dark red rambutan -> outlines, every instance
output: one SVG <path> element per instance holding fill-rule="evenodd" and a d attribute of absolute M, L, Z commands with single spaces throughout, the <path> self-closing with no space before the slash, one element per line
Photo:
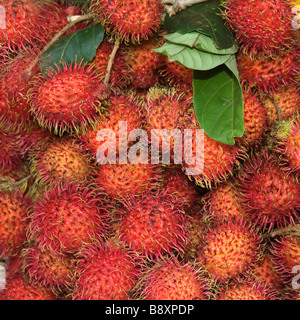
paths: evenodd
<path fill-rule="evenodd" d="M 74 285 L 74 289 L 72 293 L 72 300 L 123 300 L 129 298 L 133 289 L 137 282 L 139 273 L 139 262 L 135 253 L 119 246 L 112 242 L 108 242 L 103 244 L 87 247 L 81 251 L 78 260 L 78 264 L 75 272 Z"/>
<path fill-rule="evenodd" d="M 37 199 L 33 207 L 33 212 L 27 230 L 28 240 L 36 240 L 40 249 L 49 249 L 56 252 L 67 253 L 71 253 L 79 251 L 83 244 L 87 244 L 95 242 L 106 234 L 108 226 L 108 217 L 107 210 L 102 203 L 102 198 L 98 196 L 96 198 L 95 192 L 84 186 L 74 183 L 64 183 L 48 190 Z"/>
<path fill-rule="evenodd" d="M 50 70 L 47 76 L 41 73 L 33 79 L 32 86 L 29 91 L 29 99 L 32 110 L 37 120 L 42 127 L 47 127 L 56 134 L 62 135 L 65 132 L 84 131 L 89 124 L 94 125 L 97 118 L 97 113 L 101 112 L 100 103 L 98 99 L 98 90 L 100 87 L 100 82 L 92 66 L 85 66 L 80 63 L 76 63 L 71 66 L 63 65 L 62 69 L 59 68 Z"/>
<path fill-rule="evenodd" d="M 120 240 L 133 250 L 151 258 L 160 257 L 165 253 L 171 252 L 175 250 L 180 253 L 183 253 L 187 240 L 188 229 L 185 214 L 180 205 L 170 196 L 163 192 L 159 192 L 154 196 L 146 194 L 139 198 L 132 198 L 123 202 L 123 206 L 118 211 L 120 218 L 116 231 L 120 238 Z"/>
<path fill-rule="evenodd" d="M 243 208 L 254 223 L 262 227 L 270 230 L 275 227 L 284 227 L 291 223 L 295 224 L 295 219 L 298 215 L 299 203 L 300 185 L 293 174 L 288 174 L 281 168 L 275 155 L 269 152 L 265 151 L 260 154 L 256 154 L 248 160 L 238 178 L 239 183 L 240 197 Z"/>

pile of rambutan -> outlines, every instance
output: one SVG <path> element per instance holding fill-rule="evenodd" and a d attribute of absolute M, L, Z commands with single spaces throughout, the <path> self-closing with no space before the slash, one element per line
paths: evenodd
<path fill-rule="evenodd" d="M 58 0 L 28 0 L 24 1 L 0 0 L 6 11 L 6 28 L 0 30 L 0 265 L 5 267 L 5 281 L 0 282 L 0 300 L 286 300 L 299 299 L 300 247 L 300 53 L 299 36 L 292 26 L 292 0 L 223 0 L 221 17 L 235 36 L 238 49 L 236 55 L 244 101 L 245 134 L 230 146 L 211 139 L 205 132 L 201 139 L 202 152 L 198 152 L 196 133 L 200 129 L 193 107 L 193 70 L 153 51 L 164 42 L 164 7 L 161 0 L 92 0 L 74 5 Z M 91 61 L 63 62 L 42 72 L 39 65 L 39 58 L 51 40 L 65 28 L 67 33 L 84 28 L 89 23 L 101 23 L 105 31 L 104 38 Z M 193 132 L 186 142 L 191 151 L 186 153 L 175 143 L 183 140 L 186 128 Z M 87 15 L 89 20 L 67 28 L 70 16 Z"/>

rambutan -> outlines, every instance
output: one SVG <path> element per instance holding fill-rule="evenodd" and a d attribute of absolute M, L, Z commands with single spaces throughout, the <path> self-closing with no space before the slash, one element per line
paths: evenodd
<path fill-rule="evenodd" d="M 125 61 L 126 51 L 123 47 L 119 48 L 114 60 L 110 75 L 110 87 L 118 87 L 122 88 L 127 87 L 132 80 L 132 75 Z M 107 68 L 111 53 L 113 49 L 113 44 L 109 41 L 105 39 L 101 43 L 97 49 L 95 58 L 89 63 L 93 64 L 94 63 L 96 71 L 99 75 L 100 81 L 104 80 Z"/>
<path fill-rule="evenodd" d="M 183 134 L 182 130 L 187 120 L 187 115 L 188 111 L 191 107 L 191 102 L 186 100 L 184 95 L 179 95 L 175 89 L 163 87 L 164 88 L 157 87 L 153 87 L 148 90 L 146 109 L 147 113 L 146 117 L 148 134 L 151 136 L 151 159 L 159 158 L 154 161 L 160 161 L 165 164 L 177 164 L 182 162 L 182 144 L 180 143 L 178 151 L 178 141 L 181 142 Z M 162 156 L 156 155 L 155 150 L 159 151 L 162 150 Z M 170 147 L 165 150 L 166 146 Z"/>
<path fill-rule="evenodd" d="M 235 167 L 239 165 L 239 161 L 244 157 L 245 150 L 241 147 L 236 145 L 227 145 L 212 139 L 205 133 L 203 135 L 203 139 L 200 132 L 200 139 L 196 138 L 197 130 L 201 130 L 193 110 L 191 110 L 191 116 L 186 122 L 184 129 L 187 129 L 191 131 L 191 136 L 185 136 L 185 152 L 183 166 L 186 171 L 189 170 L 188 175 L 195 180 L 196 184 L 205 187 L 210 188 L 221 182 L 224 182 L 229 176 L 233 174 Z M 203 143 L 203 153 L 201 149 L 201 143 Z"/>
<path fill-rule="evenodd" d="M 227 286 L 221 289 L 216 298 L 216 300 L 278 300 L 278 297 L 274 291 L 265 285 L 258 281 L 250 278 L 251 279 L 245 278 L 247 279 L 240 280 L 240 279 L 232 282 Z"/>
<path fill-rule="evenodd" d="M 275 154 L 263 150 L 262 154 L 256 154 L 248 160 L 238 178 L 240 192 L 241 202 L 244 209 L 254 223 L 262 227 L 270 230 L 274 227 L 284 227 L 291 223 L 295 223 L 295 219 L 298 215 L 299 203 L 300 185 L 292 174 L 287 175 L 279 164 Z"/>
<path fill-rule="evenodd" d="M 287 125 L 289 126 L 288 131 L 286 136 L 281 139 L 278 139 L 277 143 L 278 142 L 276 150 L 281 156 L 282 161 L 286 165 L 282 168 L 288 171 L 294 171 L 298 175 L 300 168 L 300 123 L 298 119 L 288 122 Z"/>
<path fill-rule="evenodd" d="M 267 128 L 267 119 L 266 112 L 264 108 L 263 104 L 257 94 L 250 92 L 252 91 L 244 87 L 243 91 L 244 109 L 244 127 L 245 127 L 243 136 L 241 138 L 237 138 L 237 143 L 244 146 L 249 147 L 256 145 L 260 143 Z"/>
<path fill-rule="evenodd" d="M 79 251 L 83 244 L 88 244 L 96 241 L 106 234 L 108 223 L 107 225 L 108 216 L 106 207 L 103 205 L 101 197 L 96 197 L 95 192 L 91 190 L 87 187 L 76 184 L 65 183 L 49 189 L 36 200 L 30 222 L 27 229 L 28 240 L 36 240 L 40 249 L 47 249 L 63 253 L 71 253 Z"/>
<path fill-rule="evenodd" d="M 38 39 L 39 33 L 42 27 L 40 24 L 40 17 L 42 10 L 42 1 L 36 0 L 17 1 L 11 0 L 1 0 L 0 4 L 5 10 L 5 28 L 0 28 L 0 44 L 6 46 L 15 51 L 19 49 L 25 48 L 26 45 L 32 45 L 34 41 Z"/>
<path fill-rule="evenodd" d="M 7 279 L 5 289 L 2 291 L 0 291 L 0 300 L 56 300 L 55 295 L 48 289 L 32 284 L 28 283 L 22 276 L 16 276 Z"/>
<path fill-rule="evenodd" d="M 239 217 L 239 218 L 225 220 L 223 221 L 219 220 L 212 224 L 207 232 L 203 236 L 203 240 L 198 249 L 198 260 L 213 278 L 221 282 L 226 282 L 232 278 L 236 278 L 249 271 L 258 259 L 261 249 L 261 236 L 248 221 Z"/>
<path fill-rule="evenodd" d="M 15 132 L 8 130 L 8 131 L 3 128 L 0 127 L 0 142 L 1 146 L 0 151 L 0 165 L 3 170 L 11 170 L 16 167 L 20 166 L 22 162 L 22 158 L 19 141 L 20 143 L 20 136 Z"/>
<path fill-rule="evenodd" d="M 206 300 L 209 295 L 209 287 L 201 269 L 190 263 L 183 263 L 174 258 L 166 258 L 158 261 L 150 268 L 145 273 L 141 278 L 141 285 L 138 291 L 138 295 L 144 300 Z"/>
<path fill-rule="evenodd" d="M 146 194 L 139 198 L 132 198 L 123 202 L 123 206 L 118 211 L 120 218 L 116 231 L 120 238 L 120 240 L 133 250 L 142 254 L 150 258 L 160 257 L 165 253 L 171 252 L 174 250 L 182 254 L 187 241 L 187 232 L 188 232 L 185 214 L 180 205 L 176 204 L 176 199 L 173 199 L 163 192 L 159 192 L 154 196 Z"/>
<path fill-rule="evenodd" d="M 283 283 L 280 277 L 278 272 L 276 270 L 275 265 L 272 259 L 270 252 L 266 252 L 264 251 L 263 255 L 256 265 L 251 271 L 251 276 L 252 274 L 253 278 L 275 291 L 279 293 L 278 294 L 282 292 L 284 287 Z"/>
<path fill-rule="evenodd" d="M 72 282 L 71 281 L 73 274 L 73 267 L 72 257 L 67 255 L 51 251 L 45 250 L 41 250 L 37 247 L 32 247 L 23 249 L 22 254 L 24 258 L 23 268 L 22 268 L 25 275 L 29 280 L 31 284 L 41 285 L 50 289 L 54 293 L 63 292 L 67 292 L 70 290 Z"/>
<path fill-rule="evenodd" d="M 298 63 L 299 57 L 299 50 L 297 47 L 279 57 L 273 59 L 268 57 L 264 58 L 257 58 L 251 59 L 241 52 L 240 50 L 237 55 L 237 65 L 240 77 L 242 83 L 251 87 L 256 88 L 260 91 L 271 93 L 281 88 L 281 87 L 289 85 L 295 82 L 295 78 L 299 72 L 300 68 Z"/>
<path fill-rule="evenodd" d="M 277 90 L 273 92 L 271 96 L 266 96 L 262 99 L 263 105 L 266 111 L 267 120 L 269 125 L 273 125 L 279 120 L 277 111 L 274 103 L 277 103 L 280 113 L 282 119 L 287 120 L 291 119 L 299 114 L 300 96 L 300 91 L 298 85 L 288 85 Z"/>
<path fill-rule="evenodd" d="M 295 274 L 293 270 L 295 267 L 300 265 L 300 242 L 299 237 L 291 235 L 284 235 L 275 239 L 272 243 L 271 253 L 271 257 L 275 265 L 275 269 L 279 274 L 283 282 L 286 283 L 291 284 L 291 281 Z"/>
<path fill-rule="evenodd" d="M 158 70 L 160 66 L 162 58 L 163 56 L 151 50 L 159 46 L 157 39 L 150 38 L 152 39 L 145 41 L 138 44 L 133 44 L 129 45 L 126 49 L 125 60 L 127 65 L 130 69 L 131 75 L 131 85 L 135 90 L 140 89 L 147 89 L 153 86 L 158 83 Z"/>
<path fill-rule="evenodd" d="M 138 196 L 144 193 L 148 193 L 158 189 L 161 186 L 163 177 L 162 168 L 158 165 L 138 163 L 133 163 L 121 164 L 118 163 L 114 164 L 102 164 L 97 168 L 98 172 L 95 181 L 96 185 L 102 189 L 113 201 L 118 201 L 127 199 L 133 196 Z"/>
<path fill-rule="evenodd" d="M 80 182 L 87 181 L 93 173 L 93 167 L 89 158 L 84 149 L 72 136 L 67 135 L 63 137 L 57 137 L 53 138 L 39 150 L 37 149 L 31 156 L 31 171 L 34 175 L 37 181 L 46 185 L 52 185 L 67 181 L 76 181 Z"/>
<path fill-rule="evenodd" d="M 213 220 L 218 219 L 230 219 L 236 217 L 242 217 L 246 218 L 246 214 L 243 209 L 240 203 L 239 195 L 238 190 L 236 186 L 233 181 L 228 181 L 212 188 L 209 192 L 204 195 L 202 199 L 204 206 L 203 210 L 204 216 L 209 218 Z"/>
<path fill-rule="evenodd" d="M 110 32 L 123 39 L 127 42 L 129 41 L 134 42 L 149 38 L 151 36 L 158 31 L 163 15 L 163 8 L 159 0 L 150 0 L 146 1 L 142 0 L 100 0 L 91 0 L 91 11 L 95 13 L 96 19 L 105 24 Z"/>
<path fill-rule="evenodd" d="M 95 127 L 89 127 L 85 133 L 79 135 L 79 138 L 91 153 L 93 157 L 96 157 L 97 151 L 100 146 L 105 143 L 108 148 L 116 149 L 118 154 L 119 149 L 127 151 L 127 146 L 132 145 L 132 141 L 128 141 L 128 135 L 132 130 L 144 128 L 145 114 L 142 103 L 132 94 L 111 94 L 107 101 L 107 112 L 100 117 L 98 122 Z M 121 124 L 125 124 L 122 128 Z M 125 132 L 122 131 L 123 128 Z"/>
<path fill-rule="evenodd" d="M 284 0 L 226 0 L 223 15 L 231 29 L 233 30 L 243 51 L 252 57 L 263 56 L 268 57 L 281 55 L 289 50 L 295 42 L 295 31 L 292 27 L 291 22 L 292 18 L 292 14 L 289 4 Z"/>
<path fill-rule="evenodd" d="M 56 134 L 62 135 L 65 132 L 84 131 L 89 124 L 93 125 L 97 118 L 97 113 L 101 112 L 100 103 L 98 99 L 98 90 L 100 87 L 100 82 L 92 66 L 88 66 L 76 63 L 72 66 L 68 66 L 64 63 L 61 70 L 57 65 L 57 69 L 50 69 L 47 76 L 41 73 L 33 79 L 32 86 L 29 91 L 29 99 L 32 110 L 37 120 L 42 127 L 47 127 Z"/>
<path fill-rule="evenodd" d="M 162 78 L 166 80 L 166 82 L 170 85 L 178 85 L 182 83 L 187 85 L 191 85 L 192 87 L 193 81 L 193 69 L 188 68 L 185 66 L 176 61 L 174 61 L 170 62 L 167 56 L 162 56 L 162 65 L 159 73 Z"/>
<path fill-rule="evenodd" d="M 137 258 L 134 253 L 111 242 L 95 246 L 97 245 L 84 248 L 80 253 L 78 260 L 78 265 L 75 272 L 74 289 L 72 295 L 72 300 L 121 300 L 128 299 L 138 279 L 139 272 Z"/>
<path fill-rule="evenodd" d="M 196 201 L 198 196 L 197 187 L 193 181 L 189 180 L 183 171 L 181 167 L 177 166 L 167 166 L 164 171 L 164 182 L 162 188 L 168 193 L 177 198 L 181 203 L 182 201 L 182 206 L 186 209 L 190 208 L 194 205 Z"/>
<path fill-rule="evenodd" d="M 37 74 L 37 67 L 29 75 L 26 69 L 37 53 L 31 50 L 29 51 L 21 51 L 13 58 L 8 58 L 0 73 L 0 100 L 1 98 L 0 107 L 0 124 L 11 130 L 17 131 L 21 129 L 27 128 L 32 125 L 33 117 L 30 113 L 30 107 L 27 101 L 27 92 L 29 88 L 29 82 L 33 75 Z"/>
<path fill-rule="evenodd" d="M 28 217 L 31 211 L 31 203 L 28 197 L 18 190 L 14 190 L 12 191 L 1 191 L 0 194 L 0 256 L 5 254 L 9 254 L 13 253 L 20 247 L 21 247 L 26 240 L 26 228 L 28 224 Z"/>

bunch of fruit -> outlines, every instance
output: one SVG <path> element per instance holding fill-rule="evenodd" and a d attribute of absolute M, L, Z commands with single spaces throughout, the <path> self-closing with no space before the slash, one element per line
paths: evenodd
<path fill-rule="evenodd" d="M 150 163 L 151 150 L 136 147 L 136 140 L 119 133 L 120 122 L 126 122 L 128 132 L 142 128 L 151 141 L 162 145 L 169 137 L 156 135 L 153 130 L 200 129 L 193 108 L 193 70 L 153 51 L 164 42 L 164 8 L 160 0 L 91 0 L 78 6 L 71 2 L 30 0 L 22 1 L 3 0 L 0 4 L 5 10 L 6 27 L 0 30 L 0 260 L 6 271 L 6 287 L 0 291 L 0 298 L 5 300 L 106 299 L 214 299 L 268 300 L 273 299 L 300 299 L 300 292 L 294 277 L 300 272 L 300 147 L 299 36 L 292 26 L 292 8 L 296 3 L 283 0 L 225 0 L 222 7 L 222 16 L 228 28 L 234 32 L 238 47 L 237 64 L 243 90 L 245 133 L 234 145 L 221 144 L 204 133 L 204 154 L 197 154 L 196 139 L 190 141 L 193 156 L 204 162 L 204 168 L 192 175 L 186 175 L 186 169 L 195 169 L 186 156 L 181 164 L 175 163 L 175 143 L 171 141 L 171 164 Z M 51 40 L 100 22 L 105 28 L 105 35 L 93 59 L 87 63 L 81 61 L 65 62 L 42 73 L 38 61 Z M 98 163 L 97 155 L 105 144 L 107 157 L 112 149 L 116 154 L 115 163 Z M 124 161 L 124 150 L 139 159 L 137 163 Z M 77 24 L 67 21 L 69 16 L 86 16 Z"/>

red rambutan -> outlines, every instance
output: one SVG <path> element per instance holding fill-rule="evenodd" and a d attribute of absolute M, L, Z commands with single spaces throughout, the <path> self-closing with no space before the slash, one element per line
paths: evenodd
<path fill-rule="evenodd" d="M 106 243 L 98 246 L 91 246 L 83 249 L 80 254 L 75 274 L 74 289 L 72 296 L 73 300 L 121 300 L 128 299 L 138 279 L 139 269 L 136 255 L 132 252 L 116 245 L 113 243 Z"/>
<path fill-rule="evenodd" d="M 7 279 L 5 289 L 2 291 L 0 291 L 0 300 L 56 300 L 55 295 L 51 291 L 47 289 L 33 284 L 29 284 L 22 276 L 16 276 Z"/>
<path fill-rule="evenodd" d="M 133 42 L 147 39 L 159 29 L 163 14 L 163 8 L 159 0 L 114 0 L 91 0 L 91 9 L 95 14 L 97 19 L 106 24 L 109 31 L 126 41 L 130 40 Z"/>
<path fill-rule="evenodd" d="M 262 227 L 271 230 L 274 226 L 279 227 L 283 227 L 291 223 L 294 224 L 294 219 L 298 216 L 297 209 L 299 209 L 299 203 L 300 185 L 292 174 L 287 175 L 280 166 L 275 155 L 269 152 L 265 151 L 261 154 L 257 154 L 251 157 L 243 169 L 239 176 L 239 183 L 240 197 L 243 208 L 249 216 L 252 221 Z"/>
<path fill-rule="evenodd" d="M 28 224 L 28 217 L 30 213 L 31 209 L 31 204 L 29 198 L 22 193 L 18 189 L 13 191 L 1 191 L 0 194 L 0 256 L 4 254 L 9 254 L 13 253 L 20 247 L 21 247 L 26 240 L 26 228 Z"/>
<path fill-rule="evenodd" d="M 271 289 L 265 285 L 258 281 L 250 278 L 251 279 L 247 279 L 239 280 L 234 281 L 227 286 L 221 289 L 216 298 L 218 300 L 277 300 L 278 298 L 275 292 Z"/>
<path fill-rule="evenodd" d="M 252 57 L 259 56 L 267 56 L 267 57 L 280 55 L 289 50 L 295 42 L 295 31 L 292 27 L 291 22 L 292 18 L 292 14 L 289 4 L 284 0 L 227 0 L 225 3 L 223 15 L 229 25 L 236 35 L 239 43 L 244 51 Z"/>
<path fill-rule="evenodd" d="M 216 221 L 203 236 L 203 239 L 198 249 L 198 259 L 203 266 L 214 279 L 224 282 L 237 277 L 249 271 L 258 259 L 261 249 L 261 235 L 252 226 L 248 221 L 239 217 L 240 218 L 231 219 L 222 221 L 220 220 Z"/>
<path fill-rule="evenodd" d="M 121 241 L 127 245 L 133 250 L 142 254 L 150 258 L 160 257 L 165 253 L 175 250 L 182 254 L 187 241 L 187 224 L 185 214 L 180 205 L 176 203 L 176 199 L 173 199 L 161 191 L 154 196 L 147 194 L 139 198 L 133 198 L 123 203 L 123 208 L 120 208 L 118 212 L 121 217 L 117 227 L 117 232 Z"/>
<path fill-rule="evenodd" d="M 29 240 L 36 240 L 40 249 L 49 249 L 57 252 L 66 253 L 71 253 L 79 251 L 82 245 L 95 242 L 105 235 L 107 230 L 107 209 L 101 204 L 102 200 L 92 191 L 87 187 L 76 184 L 64 183 L 66 184 L 60 184 L 41 195 L 36 201 L 33 210 L 27 232 Z"/>
<path fill-rule="evenodd" d="M 299 50 L 297 47 L 292 50 L 277 58 L 258 58 L 252 59 L 243 54 L 240 50 L 237 55 L 237 65 L 242 83 L 258 89 L 259 91 L 271 93 L 279 89 L 284 86 L 289 85 L 295 82 L 295 78 L 299 72 L 300 68 L 298 63 L 299 57 Z"/>
<path fill-rule="evenodd" d="M 72 66 L 68 66 L 64 64 L 62 69 L 57 68 L 57 70 L 51 69 L 47 76 L 41 73 L 33 79 L 32 86 L 29 91 L 29 100 L 31 105 L 31 109 L 39 123 L 43 127 L 47 127 L 56 134 L 62 135 L 65 132 L 84 131 L 89 124 L 93 125 L 97 117 L 97 112 L 101 112 L 100 107 L 100 103 L 97 95 L 100 87 L 100 82 L 92 66 L 85 66 L 80 63 L 76 63 Z"/>
<path fill-rule="evenodd" d="M 156 262 L 155 265 L 145 272 L 141 279 L 141 285 L 138 291 L 138 295 L 145 300 L 206 300 L 209 295 L 208 291 L 209 287 L 207 282 L 204 277 L 201 269 L 190 263 L 184 263 L 180 262 L 175 258 L 167 258 Z"/>
<path fill-rule="evenodd" d="M 70 290 L 72 282 L 71 281 L 73 274 L 73 264 L 71 256 L 66 255 L 51 251 L 45 250 L 41 250 L 37 247 L 32 247 L 23 249 L 22 254 L 24 256 L 23 271 L 28 278 L 31 284 L 41 285 L 50 289 L 54 293 L 63 292 L 67 292 Z"/>
<path fill-rule="evenodd" d="M 52 185 L 67 181 L 76 181 L 80 182 L 87 181 L 93 173 L 93 167 L 88 156 L 80 144 L 70 135 L 62 137 L 57 137 L 53 138 L 39 150 L 37 149 L 31 156 L 31 171 L 35 176 L 36 180 L 42 184 Z"/>

